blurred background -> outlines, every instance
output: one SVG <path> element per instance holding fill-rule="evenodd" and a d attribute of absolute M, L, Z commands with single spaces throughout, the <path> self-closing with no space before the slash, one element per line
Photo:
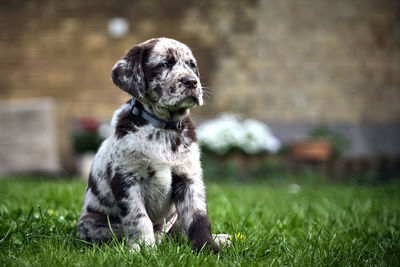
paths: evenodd
<path fill-rule="evenodd" d="M 128 95 L 112 84 L 110 77 L 111 67 L 131 47 L 150 38 L 163 36 L 177 39 L 191 47 L 199 63 L 202 82 L 209 93 L 206 106 L 193 111 L 203 149 L 203 159 L 207 175 L 236 179 L 258 179 L 311 169 L 335 180 L 384 181 L 400 176 L 400 2 L 396 0 L 359 0 L 315 1 L 311 0 L 175 1 L 153 0 L 144 1 L 44 0 L 19 1 L 11 0 L 0 3 L 0 175 L 10 175 L 31 173 L 86 176 L 93 153 L 101 142 L 112 130 L 108 125 L 114 110 L 129 99 Z"/>

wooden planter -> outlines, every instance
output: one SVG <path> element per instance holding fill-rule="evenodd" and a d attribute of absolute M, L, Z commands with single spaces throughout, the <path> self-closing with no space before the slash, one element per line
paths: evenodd
<path fill-rule="evenodd" d="M 332 145 L 329 141 L 323 140 L 310 140 L 306 141 L 297 142 L 291 145 L 290 152 L 291 158 L 295 160 L 302 161 L 306 161 L 325 162 L 331 157 L 332 153 Z"/>

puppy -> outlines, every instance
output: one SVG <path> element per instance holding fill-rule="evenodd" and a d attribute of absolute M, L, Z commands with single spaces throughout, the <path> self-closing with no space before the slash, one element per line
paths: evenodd
<path fill-rule="evenodd" d="M 190 49 L 185 45 L 175 40 L 166 38 L 155 38 L 135 46 L 121 59 L 116 63 L 112 71 L 112 80 L 120 88 L 134 97 L 118 109 L 114 114 L 112 124 L 115 128 L 114 133 L 102 143 L 93 161 L 84 200 L 81 216 L 78 223 L 78 229 L 81 239 L 99 243 L 109 240 L 114 234 L 119 238 L 126 236 L 129 242 L 135 246 L 142 241 L 147 245 L 154 245 L 158 237 L 168 233 L 180 232 L 190 240 L 194 250 L 198 251 L 204 246 L 217 253 L 221 249 L 213 238 L 207 210 L 206 195 L 202 177 L 202 171 L 199 158 L 200 154 L 194 127 L 189 115 L 189 108 L 203 105 L 203 97 L 197 64 Z M 225 241 L 227 234 L 216 237 L 220 241 Z"/>

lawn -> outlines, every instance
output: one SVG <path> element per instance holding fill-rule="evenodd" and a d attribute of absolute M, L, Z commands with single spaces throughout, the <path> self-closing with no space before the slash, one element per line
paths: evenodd
<path fill-rule="evenodd" d="M 242 234 L 240 238 L 234 238 L 231 246 L 225 247 L 223 255 L 216 255 L 204 253 L 196 254 L 192 252 L 190 246 L 182 240 L 174 241 L 164 241 L 156 248 L 144 249 L 139 253 L 130 252 L 128 243 L 114 241 L 102 246 L 92 245 L 79 240 L 76 229 L 76 222 L 80 213 L 85 182 L 77 179 L 63 180 L 0 179 L 0 266 L 100 266 L 123 266 L 127 265 L 140 266 L 213 266 L 217 264 L 225 266 L 280 266 L 284 265 L 297 266 L 363 266 L 367 265 L 390 266 L 400 266 L 400 184 L 373 186 L 334 185 L 326 183 L 318 183 L 313 185 L 261 182 L 248 183 L 207 181 L 207 190 L 210 216 L 214 233 Z"/>

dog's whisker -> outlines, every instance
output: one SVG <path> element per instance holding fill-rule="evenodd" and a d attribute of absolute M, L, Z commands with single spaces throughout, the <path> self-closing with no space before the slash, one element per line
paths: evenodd
<path fill-rule="evenodd" d="M 212 98 L 210 95 L 207 94 L 204 94 L 204 96 L 205 100 L 209 101 L 213 99 Z"/>
<path fill-rule="evenodd" d="M 211 100 L 212 98 L 212 93 L 210 91 L 204 90 L 203 89 L 203 94 L 206 99 Z"/>

